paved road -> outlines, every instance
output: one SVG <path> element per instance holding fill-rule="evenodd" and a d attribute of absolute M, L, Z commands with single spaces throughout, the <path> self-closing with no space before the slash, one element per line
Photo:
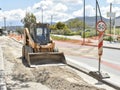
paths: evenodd
<path fill-rule="evenodd" d="M 98 69 L 98 56 L 96 55 L 97 53 L 97 48 L 95 47 L 90 47 L 78 45 L 74 44 L 74 43 L 72 44 L 64 42 L 59 42 L 57 41 L 56 43 L 59 48 L 64 52 L 65 52 L 66 57 L 71 59 L 72 60 L 79 62 L 83 64 L 84 64 L 85 67 L 92 70 L 93 71 L 99 70 Z M 120 55 L 120 50 L 117 50 L 104 48 L 104 50 L 103 48 L 104 52 L 102 56 L 101 71 L 103 72 L 107 72 L 110 76 L 111 78 L 110 79 L 117 84 L 119 84 L 120 83 L 119 79 L 120 81 L 120 57 L 119 53 Z M 67 51 L 68 49 L 68 53 Z"/>

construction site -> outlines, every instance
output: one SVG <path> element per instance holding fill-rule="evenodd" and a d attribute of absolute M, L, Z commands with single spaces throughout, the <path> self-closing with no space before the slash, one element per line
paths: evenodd
<path fill-rule="evenodd" d="M 120 14 L 119 12 L 120 8 L 119 3 L 120 5 L 120 0 L 93 0 L 91 3 L 90 0 L 40 0 L 22 1 L 18 2 L 14 1 L 1 0 L 0 3 L 0 90 L 120 90 L 120 83 L 119 79 L 120 71 L 120 55 L 119 57 L 120 49 Z"/>
<path fill-rule="evenodd" d="M 19 35 L 11 34 L 7 36 L 1 36 L 0 39 L 1 59 L 1 69 L 2 67 L 1 76 L 1 88 L 0 90 L 114 90 L 113 88 L 109 86 L 90 76 L 84 73 L 79 69 L 79 70 L 70 66 L 72 66 L 72 62 L 70 65 L 70 61 L 64 58 L 64 59 L 66 63 L 63 63 L 61 59 L 57 62 L 53 63 L 49 62 L 45 63 L 47 61 L 42 61 L 43 62 L 42 63 L 38 65 L 38 64 L 31 67 L 27 60 L 24 59 L 22 55 L 22 48 L 24 44 L 24 38 L 23 38 Z M 89 53 L 89 55 L 90 57 L 97 56 L 96 52 L 95 52 L 97 48 L 95 47 L 88 46 L 88 49 L 84 50 L 84 48 L 77 51 L 80 51 L 80 53 L 78 53 L 71 49 L 67 48 L 62 48 L 61 45 L 60 46 L 57 40 L 56 43 L 57 44 L 59 48 L 59 52 L 63 52 L 64 50 L 65 55 L 78 55 L 76 56 L 83 55 L 88 55 L 88 51 L 91 49 L 95 49 L 93 51 Z M 45 56 L 41 58 L 44 58 L 44 60 L 46 56 L 50 56 L 48 55 L 42 54 Z M 40 63 L 41 61 L 38 60 Z M 2 61 L 3 59 L 3 63 Z"/>

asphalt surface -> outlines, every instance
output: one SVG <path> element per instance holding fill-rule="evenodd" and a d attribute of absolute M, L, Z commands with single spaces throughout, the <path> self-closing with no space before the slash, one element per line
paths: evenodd
<path fill-rule="evenodd" d="M 102 58 L 101 69 L 102 72 L 107 73 L 109 73 L 107 74 L 111 77 L 109 78 L 100 80 L 102 81 L 119 90 L 120 88 L 120 80 L 119 82 L 120 76 L 119 78 L 120 72 L 120 65 L 119 61 L 120 63 L 119 57 L 120 59 L 119 52 L 120 54 L 119 47 L 119 43 L 113 43 L 105 42 L 105 48 L 103 49 L 104 51 Z M 98 58 L 92 56 L 92 57 L 89 55 L 86 56 L 85 54 L 85 57 L 83 53 L 83 55 L 76 56 L 75 54 L 75 57 L 73 54 L 69 55 L 66 56 L 68 61 L 69 61 L 69 60 L 73 62 L 68 64 L 76 68 L 81 70 L 86 73 L 89 74 L 89 72 L 94 71 L 98 71 Z M 86 47 L 87 46 L 76 45 L 73 43 L 70 44 L 69 42 L 68 44 L 65 42 L 57 42 L 58 44 L 58 46 L 66 48 L 72 50 L 76 50 L 76 52 L 80 52 L 80 48 L 84 48 L 85 50 L 87 47 L 88 49 L 87 53 L 88 52 L 89 54 L 89 51 L 93 49 L 94 48 L 90 49 L 88 47 L 89 47 L 90 46 Z M 97 53 L 96 50 L 95 53 Z M 73 51 L 69 52 L 70 53 Z M 82 52 L 84 53 L 84 51 Z M 94 54 L 93 52 L 92 54 Z"/>
<path fill-rule="evenodd" d="M 88 74 L 92 71 L 94 71 L 92 72 L 98 71 L 98 61 L 95 59 L 88 58 L 82 57 L 70 56 L 66 56 L 68 61 L 71 61 L 71 63 L 67 63 L 70 65 L 78 69 L 79 69 Z M 107 66 L 102 63 L 102 67 L 101 65 L 102 69 L 101 67 L 101 72 L 106 73 L 111 77 L 106 79 L 100 80 L 104 82 L 105 82 L 111 86 L 117 89 L 120 89 L 119 85 L 120 83 L 119 79 L 120 80 L 119 74 L 120 76 L 119 72 L 120 74 L 120 72 L 114 69 L 109 67 L 110 66 Z M 75 66 L 74 64 L 75 62 Z M 77 67 L 78 66 L 80 67 Z"/>

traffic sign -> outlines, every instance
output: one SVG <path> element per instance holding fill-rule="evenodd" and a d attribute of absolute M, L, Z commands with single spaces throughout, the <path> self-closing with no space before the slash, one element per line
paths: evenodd
<path fill-rule="evenodd" d="M 115 12 L 110 12 L 112 13 L 108 12 L 107 13 L 107 17 L 113 17 L 114 18 L 116 14 Z"/>
<path fill-rule="evenodd" d="M 103 21 L 98 21 L 96 25 L 96 28 L 98 32 L 104 32 L 106 29 L 106 23 Z"/>

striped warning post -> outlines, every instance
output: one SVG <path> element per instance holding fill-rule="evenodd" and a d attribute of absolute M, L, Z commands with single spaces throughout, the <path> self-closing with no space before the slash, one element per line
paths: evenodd
<path fill-rule="evenodd" d="M 104 32 L 100 32 L 99 34 L 99 38 L 98 47 L 98 55 L 100 55 L 101 56 L 103 52 L 103 38 Z"/>

